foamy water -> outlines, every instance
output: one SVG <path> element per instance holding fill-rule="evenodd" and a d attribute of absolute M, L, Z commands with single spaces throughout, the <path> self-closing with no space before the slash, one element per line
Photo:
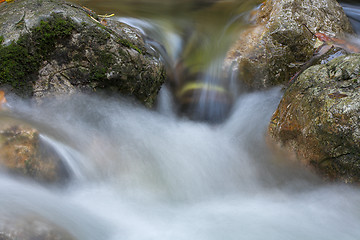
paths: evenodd
<path fill-rule="evenodd" d="M 50 142 L 68 163 L 74 178 L 67 186 L 59 189 L 46 187 L 9 176 L 4 173 L 0 174 L 0 221 L 4 222 L 17 216 L 35 216 L 55 224 L 79 239 L 176 239 L 201 239 L 205 240 L 236 239 L 347 239 L 359 239 L 360 209 L 358 204 L 360 197 L 358 189 L 347 186 L 323 183 L 310 173 L 296 165 L 282 164 L 268 151 L 263 137 L 269 120 L 281 96 L 279 88 L 268 91 L 243 95 L 237 102 L 230 118 L 221 125 L 209 125 L 177 118 L 162 108 L 162 113 L 145 109 L 125 100 L 96 98 L 85 96 L 75 96 L 68 100 L 49 102 L 40 108 L 33 107 L 15 99 L 9 98 L 17 120 L 27 122 L 37 127 L 45 140 Z M 8 119 L 2 116 L 1 120 Z"/>

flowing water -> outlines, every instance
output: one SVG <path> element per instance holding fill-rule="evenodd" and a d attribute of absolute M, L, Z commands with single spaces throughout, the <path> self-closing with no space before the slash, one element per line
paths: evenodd
<path fill-rule="evenodd" d="M 358 188 L 339 184 L 325 183 L 300 166 L 270 153 L 264 138 L 267 125 L 282 95 L 281 89 L 276 88 L 261 92 L 243 93 L 237 97 L 229 116 L 223 123 L 215 125 L 191 121 L 176 114 L 172 93 L 164 87 L 161 91 L 157 110 L 148 110 L 126 99 L 80 95 L 72 96 L 66 99 L 49 101 L 38 107 L 18 99 L 14 96 L 7 96 L 11 111 L 0 113 L 0 121 L 14 121 L 27 123 L 39 129 L 42 140 L 53 147 L 71 170 L 72 178 L 68 185 L 61 187 L 50 187 L 8 175 L 4 172 L 0 172 L 0 226 L 11 219 L 30 216 L 56 225 L 80 240 L 168 240 L 212 240 L 235 239 L 257 240 L 272 239 L 276 240 L 331 239 L 357 240 L 360 236 L 360 193 Z M 167 31 L 160 36 L 174 41 L 167 41 L 174 57 L 178 54 L 183 39 L 174 24 L 171 31 L 160 24 L 157 31 Z M 126 18 L 135 25 L 149 23 L 142 19 Z M 154 20 L 149 27 L 158 26 L 159 22 Z M 190 9 L 204 6 L 199 2 Z M 109 1 L 115 9 L 122 9 Z M 149 8 L 138 8 L 139 12 Z"/>

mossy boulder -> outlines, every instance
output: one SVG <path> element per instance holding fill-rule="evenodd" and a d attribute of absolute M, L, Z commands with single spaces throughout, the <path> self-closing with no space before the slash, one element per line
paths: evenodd
<path fill-rule="evenodd" d="M 325 64 L 312 66 L 303 72 L 299 77 L 286 91 L 276 111 L 272 117 L 269 129 L 270 142 L 294 156 L 298 160 L 321 174 L 327 179 L 340 180 L 346 182 L 360 182 L 360 114 L 360 54 L 352 54 L 336 58 Z"/>
<path fill-rule="evenodd" d="M 0 133 L 0 168 L 4 169 L 10 173 L 15 174 L 18 176 L 27 177 L 42 183 L 51 184 L 57 184 L 66 182 L 70 177 L 68 170 L 60 158 L 54 150 L 43 141 L 41 139 L 38 131 L 33 127 L 22 124 L 8 124 L 1 122 Z"/>
<path fill-rule="evenodd" d="M 103 21 L 93 12 L 74 4 L 61 1 L 41 0 L 18 0 L 13 2 L 0 4 L 0 33 L 1 37 L 0 54 L 0 87 L 14 92 L 23 97 L 33 97 L 38 99 L 61 94 L 70 94 L 76 92 L 92 92 L 102 90 L 106 92 L 117 93 L 134 97 L 142 102 L 147 106 L 152 106 L 165 77 L 164 65 L 159 56 L 144 40 L 139 31 L 123 23 L 110 19 Z"/>
<path fill-rule="evenodd" d="M 285 0 L 281 1 L 271 0 L 266 0 L 255 13 L 253 21 L 255 24 L 241 34 L 238 41 L 234 44 L 228 53 L 225 62 L 225 68 L 230 70 L 230 72 L 236 72 L 240 83 L 249 88 L 264 88 L 281 84 L 287 83 L 295 73 L 299 71 L 304 64 L 312 57 L 315 50 L 316 39 L 308 29 L 315 33 L 321 32 L 333 37 L 336 36 L 342 38 L 347 34 L 354 33 L 351 26 L 342 8 L 336 0 Z"/>

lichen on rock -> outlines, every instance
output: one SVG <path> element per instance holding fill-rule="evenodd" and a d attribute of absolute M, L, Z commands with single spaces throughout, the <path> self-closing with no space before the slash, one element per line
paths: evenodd
<path fill-rule="evenodd" d="M 100 90 L 134 97 L 150 107 L 154 102 L 158 92 L 165 78 L 164 65 L 160 58 L 143 39 L 139 31 L 125 24 L 109 19 L 107 27 L 93 20 L 98 16 L 93 12 L 93 18 L 89 17 L 87 10 L 77 5 L 60 1 L 54 1 L 18 0 L 13 3 L 0 5 L 0 30 L 2 37 L 0 48 L 0 86 L 16 93 L 21 96 L 39 98 L 56 96 L 60 94 L 70 94 L 76 92 L 84 92 L 89 93 Z"/>
<path fill-rule="evenodd" d="M 328 63 L 311 67 L 302 73 L 296 81 L 287 89 L 278 107 L 271 120 L 269 127 L 269 136 L 279 147 L 295 153 L 297 159 L 321 174 L 326 178 L 340 180 L 346 182 L 360 182 L 360 91 L 360 54 L 350 54 L 352 55 L 338 57 Z"/>
<path fill-rule="evenodd" d="M 245 86 L 249 88 L 264 88 L 287 83 L 294 74 L 299 71 L 304 64 L 312 57 L 316 48 L 315 45 L 316 39 L 311 32 L 315 33 L 320 32 L 333 36 L 342 37 L 353 32 L 352 28 L 342 8 L 336 0 L 323 1 L 321 0 L 287 0 L 281 1 L 269 0 L 260 6 L 255 16 L 254 25 L 245 31 L 241 33 L 238 40 L 229 51 L 225 63 L 225 68 L 237 72 L 239 81 Z"/>

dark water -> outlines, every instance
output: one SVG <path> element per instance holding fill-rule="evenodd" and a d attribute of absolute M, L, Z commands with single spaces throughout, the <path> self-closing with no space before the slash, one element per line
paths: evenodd
<path fill-rule="evenodd" d="M 345 1 L 341 3 L 345 12 L 347 15 L 355 31 L 359 36 L 360 32 L 360 2 L 356 1 Z"/>

